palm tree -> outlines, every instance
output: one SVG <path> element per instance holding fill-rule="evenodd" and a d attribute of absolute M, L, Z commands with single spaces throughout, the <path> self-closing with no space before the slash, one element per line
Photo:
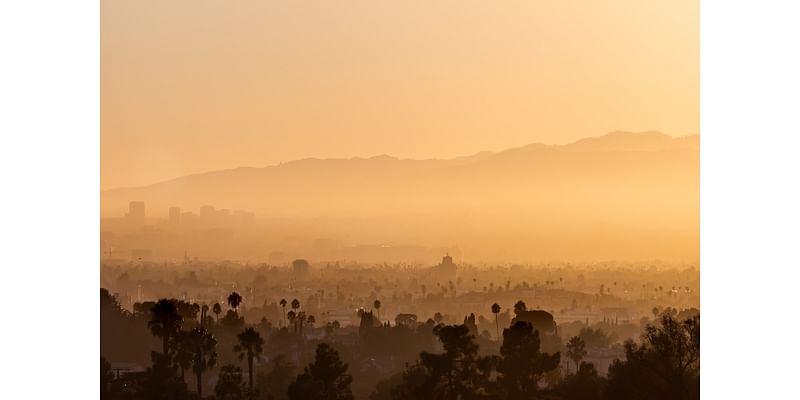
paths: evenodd
<path fill-rule="evenodd" d="M 305 311 L 301 311 L 297 313 L 296 318 L 299 322 L 299 333 L 302 338 L 304 338 L 303 333 L 303 329 L 304 321 L 305 323 L 307 317 Z"/>
<path fill-rule="evenodd" d="M 574 336 L 567 342 L 566 347 L 566 354 L 569 359 L 573 360 L 576 366 L 576 372 L 578 371 L 580 362 L 587 354 L 585 342 L 578 336 Z"/>
<path fill-rule="evenodd" d="M 192 368 L 197 380 L 197 387 L 198 397 L 202 399 L 202 374 L 213 367 L 216 363 L 217 359 L 216 346 L 217 342 L 213 334 L 203 327 L 194 328 L 190 333 L 192 359 Z"/>
<path fill-rule="evenodd" d="M 234 291 L 228 296 L 227 301 L 230 306 L 238 313 L 238 306 L 241 304 L 242 300 L 242 296 L 236 292 Z"/>
<path fill-rule="evenodd" d="M 251 327 L 246 329 L 237 335 L 238 343 L 234 347 L 234 351 L 238 353 L 240 359 L 247 359 L 248 366 L 249 388 L 250 395 L 252 396 L 253 386 L 253 359 L 260 361 L 263 353 L 263 347 L 264 341 L 256 330 Z"/>
<path fill-rule="evenodd" d="M 201 307 L 200 305 L 196 303 L 192 303 L 191 306 L 192 314 L 194 317 L 195 320 L 197 318 L 197 314 L 201 312 Z M 202 314 L 201 317 L 201 321 L 200 321 L 202 324 Z"/>
<path fill-rule="evenodd" d="M 174 352 L 174 362 L 179 366 L 182 382 L 185 378 L 185 371 L 191 367 L 193 358 L 191 336 L 190 331 L 181 331 L 183 330 L 177 332 L 177 333 L 170 345 Z"/>
<path fill-rule="evenodd" d="M 294 310 L 290 310 L 287 314 L 289 324 L 291 324 L 293 328 L 293 330 L 296 334 L 296 326 L 294 322 L 296 316 L 296 312 Z"/>
<path fill-rule="evenodd" d="M 295 298 L 295 299 L 292 300 L 291 305 L 292 309 L 296 310 L 300 308 L 300 304 L 299 300 Z"/>
<path fill-rule="evenodd" d="M 287 302 L 285 298 L 283 298 L 280 300 L 280 304 L 283 310 L 283 314 L 284 324 L 286 323 L 286 312 L 285 307 L 286 309 Z"/>
<path fill-rule="evenodd" d="M 209 306 L 205 304 L 203 304 L 201 310 L 201 325 L 205 325 L 206 323 L 207 314 L 209 310 Z"/>
<path fill-rule="evenodd" d="M 180 329 L 180 325 L 182 318 L 178 312 L 174 302 L 167 299 L 160 299 L 151 309 L 152 318 L 148 323 L 151 332 L 154 336 L 159 337 L 163 340 L 163 354 L 168 356 L 169 345 L 170 339 L 174 337 Z"/>
<path fill-rule="evenodd" d="M 380 312 L 381 304 L 380 300 L 378 300 L 376 299 L 373 304 L 373 305 L 377 312 L 378 316 L 379 320 L 380 318 Z"/>
<path fill-rule="evenodd" d="M 496 325 L 497 337 L 499 341 L 500 339 L 499 332 L 499 328 L 498 315 L 501 310 L 501 308 L 499 304 L 495 303 L 491 306 L 491 312 L 495 314 L 496 320 Z"/>
<path fill-rule="evenodd" d="M 310 328 L 314 328 L 313 327 L 316 321 L 315 317 L 313 315 L 309 315 L 307 318 L 306 322 L 307 322 Z"/>
<path fill-rule="evenodd" d="M 221 313 L 222 309 L 220 304 L 219 303 L 215 303 L 213 306 L 213 311 L 216 315 L 216 322 L 220 321 L 219 320 L 219 314 Z"/>

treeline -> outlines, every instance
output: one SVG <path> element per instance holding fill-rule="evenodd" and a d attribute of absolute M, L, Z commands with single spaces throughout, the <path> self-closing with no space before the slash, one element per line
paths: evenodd
<path fill-rule="evenodd" d="M 466 325 L 437 326 L 434 331 L 441 342 L 444 352 L 438 354 L 422 353 L 416 363 L 407 367 L 400 375 L 378 385 L 378 390 L 371 396 L 371 400 L 508 399 L 562 399 L 566 400 L 617 399 L 679 399 L 686 400 L 699 398 L 699 357 L 700 346 L 699 315 L 679 322 L 672 314 L 664 313 L 658 322 L 647 327 L 640 344 L 630 341 L 625 342 L 625 360 L 615 360 L 609 370 L 608 377 L 601 377 L 593 364 L 581 361 L 586 354 L 584 341 L 576 336 L 568 341 L 565 355 L 577 365 L 577 371 L 555 379 L 546 379 L 560 364 L 561 353 L 550 354 L 541 352 L 539 333 L 530 322 L 518 321 L 503 331 L 503 340 L 499 356 L 480 356 L 478 346 Z"/>
<path fill-rule="evenodd" d="M 150 336 L 149 366 L 143 373 L 114 370 L 109 362 L 101 356 L 101 399 L 202 399 L 327 399 L 346 400 L 355 398 L 353 387 L 372 379 L 370 400 L 564 399 L 699 399 L 699 314 L 680 319 L 677 310 L 663 310 L 656 321 L 648 325 L 639 341 L 624 342 L 624 358 L 613 362 L 606 376 L 602 376 L 592 363 L 586 362 L 587 340 L 602 342 L 608 339 L 590 330 L 567 339 L 562 353 L 545 344 L 558 338 L 552 316 L 540 310 L 528 310 L 522 301 L 514 306 L 515 317 L 508 327 L 496 326 L 503 341 L 494 341 L 477 334 L 474 315 L 465 318 L 463 324 L 446 325 L 432 321 L 392 326 L 378 322 L 371 312 L 362 312 L 359 330 L 352 337 L 336 335 L 337 326 L 326 323 L 322 340 L 306 339 L 302 326 L 314 326 L 314 317 L 304 315 L 299 303 L 280 302 L 284 309 L 283 326 L 275 329 L 266 320 L 250 326 L 237 313 L 242 297 L 233 292 L 228 299 L 229 310 L 222 318 L 220 305 L 195 305 L 171 298 L 141 305 L 132 313 L 123 310 L 105 290 L 101 289 L 101 327 L 124 335 L 123 329 L 130 329 L 135 340 L 140 340 L 142 324 Z M 405 367 L 385 379 L 376 380 L 378 366 L 368 362 L 384 353 L 405 361 Z M 256 367 L 266 356 L 268 348 L 273 350 L 269 369 Z M 498 346 L 496 354 L 481 352 L 481 347 Z M 313 351 L 313 358 L 305 361 L 301 354 Z M 572 366 L 565 374 L 562 368 L 565 360 Z M 350 366 L 342 360 L 356 360 L 356 365 Z M 240 361 L 220 365 L 222 359 Z M 307 365 L 300 371 L 295 371 L 295 365 Z M 191 389 L 186 380 L 195 381 Z"/>

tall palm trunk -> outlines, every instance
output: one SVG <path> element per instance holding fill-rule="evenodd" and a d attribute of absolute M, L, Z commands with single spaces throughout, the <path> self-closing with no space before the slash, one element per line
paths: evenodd
<path fill-rule="evenodd" d="M 196 372 L 197 382 L 197 390 L 198 396 L 201 400 L 202 398 L 202 372 Z"/>
<path fill-rule="evenodd" d="M 201 368 L 197 368 L 196 372 L 197 376 L 197 386 L 198 398 L 202 399 L 202 372 Z M 204 352 L 201 343 L 200 348 L 200 355 L 199 360 L 204 360 Z"/>
<path fill-rule="evenodd" d="M 495 313 L 496 317 L 496 326 L 497 338 L 498 342 L 500 340 L 499 331 L 499 326 L 498 315 L 496 314 Z"/>
<path fill-rule="evenodd" d="M 248 357 L 248 368 L 249 382 L 250 396 L 252 399 L 253 381 L 253 357 L 251 356 L 252 357 Z"/>

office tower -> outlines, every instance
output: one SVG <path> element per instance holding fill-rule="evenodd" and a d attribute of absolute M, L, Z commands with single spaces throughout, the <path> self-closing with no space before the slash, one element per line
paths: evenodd
<path fill-rule="evenodd" d="M 134 227 L 141 227 L 145 225 L 145 203 L 142 201 L 131 201 L 129 204 L 129 211 L 126 215 L 126 219 L 129 226 Z"/>

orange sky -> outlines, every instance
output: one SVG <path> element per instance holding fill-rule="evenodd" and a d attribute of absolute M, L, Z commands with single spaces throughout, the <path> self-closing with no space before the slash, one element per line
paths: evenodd
<path fill-rule="evenodd" d="M 572 1 L 410 1 L 104 0 L 101 5 L 101 189 L 140 185 L 191 173 L 242 166 L 260 166 L 305 157 L 346 157 L 387 153 L 410 158 L 449 157 L 517 146 L 533 142 L 562 143 L 619 129 L 631 131 L 658 130 L 676 136 L 699 133 L 699 6 L 697 0 L 647 1 L 636 0 Z"/>

